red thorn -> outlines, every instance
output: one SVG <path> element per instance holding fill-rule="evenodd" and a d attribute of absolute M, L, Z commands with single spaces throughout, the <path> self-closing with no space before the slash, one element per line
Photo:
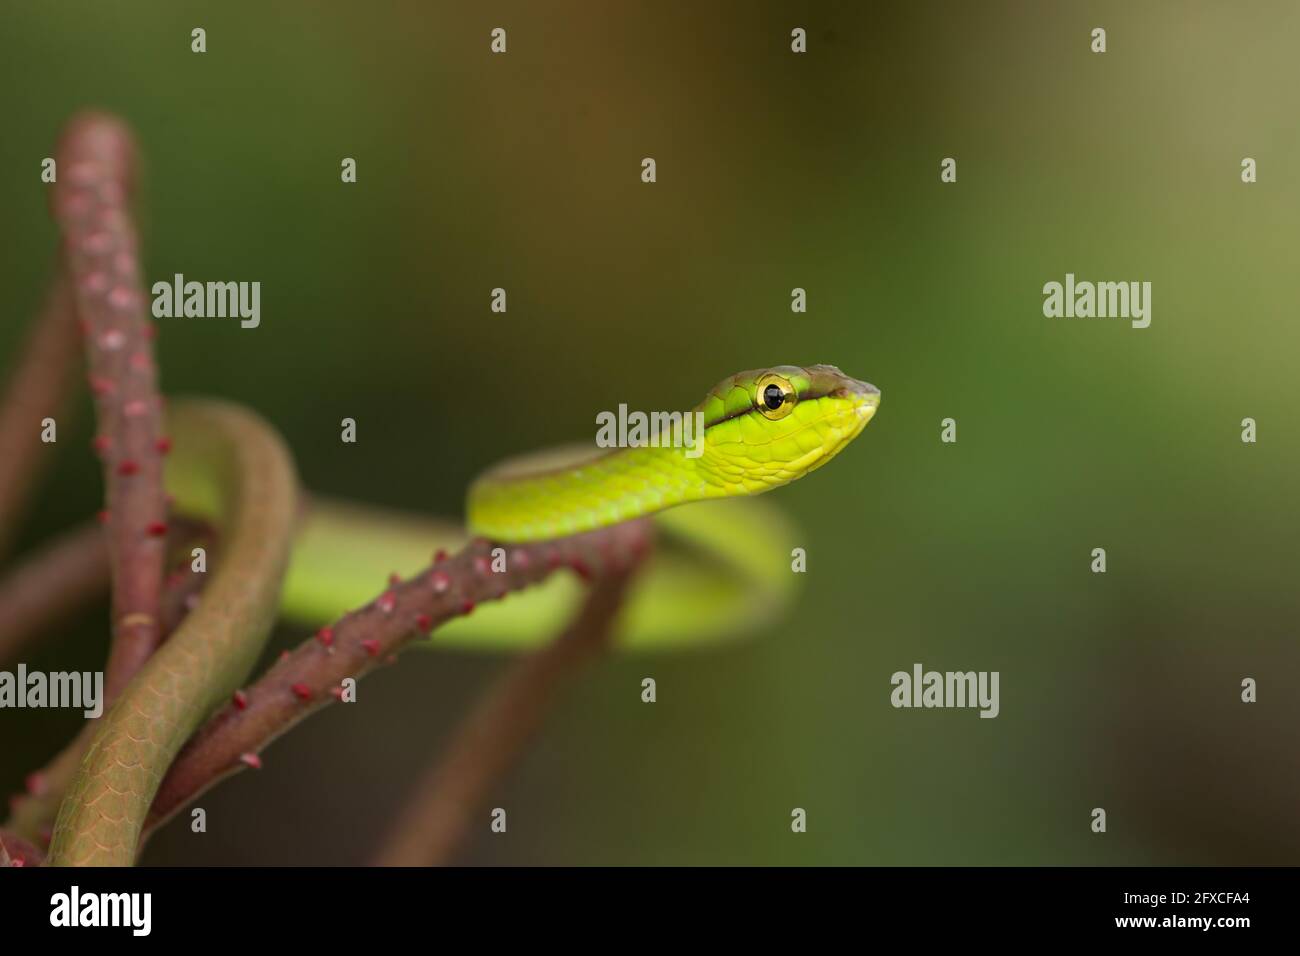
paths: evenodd
<path fill-rule="evenodd" d="M 430 576 L 430 583 L 435 593 L 441 593 L 447 590 L 450 585 L 450 578 L 446 573 L 439 571 L 433 571 Z"/>
<path fill-rule="evenodd" d="M 376 600 L 376 606 L 384 613 L 391 613 L 395 605 L 395 594 L 391 591 L 387 591 Z"/>
<path fill-rule="evenodd" d="M 361 645 L 370 657 L 377 656 L 380 650 L 380 643 L 378 639 L 371 639 L 361 640 Z"/>
<path fill-rule="evenodd" d="M 402 577 L 395 572 L 391 572 L 388 578 L 388 582 L 390 586 L 395 586 L 401 583 Z"/>
<path fill-rule="evenodd" d="M 155 448 L 158 453 L 162 455 L 168 454 L 172 448 L 172 441 L 170 437 L 164 436 L 157 439 L 155 443 Z"/>
<path fill-rule="evenodd" d="M 123 476 L 131 476 L 137 474 L 139 470 L 139 465 L 134 461 L 129 459 L 121 462 L 118 466 L 117 473 Z"/>
<path fill-rule="evenodd" d="M 24 782 L 27 793 L 34 797 L 42 797 L 47 790 L 47 780 L 44 774 L 40 770 L 30 774 L 26 777 Z"/>
<path fill-rule="evenodd" d="M 110 439 L 107 436 L 99 435 L 92 440 L 92 447 L 96 453 L 102 456 L 110 449 L 111 445 Z"/>
<path fill-rule="evenodd" d="M 443 549 L 436 549 L 433 560 L 435 564 L 440 563 L 448 558 L 447 552 Z"/>
<path fill-rule="evenodd" d="M 518 569 L 523 570 L 527 569 L 531 563 L 531 559 L 527 551 L 520 549 L 516 549 L 511 556 L 511 560 Z"/>
<path fill-rule="evenodd" d="M 248 699 L 246 693 L 242 690 L 236 690 L 232 697 L 232 701 L 235 708 L 242 711 L 246 709 L 248 705 Z"/>
<path fill-rule="evenodd" d="M 467 599 L 461 603 L 460 610 L 463 615 L 469 615 L 475 608 L 475 602 L 471 600 Z"/>
<path fill-rule="evenodd" d="M 432 619 L 430 615 L 423 613 L 417 616 L 416 623 L 417 629 L 423 632 L 428 632 L 432 627 Z"/>
<path fill-rule="evenodd" d="M 252 769 L 262 769 L 262 760 L 256 753 L 246 752 L 238 758 L 243 764 Z"/>
<path fill-rule="evenodd" d="M 291 689 L 295 696 L 304 701 L 311 699 L 312 693 L 307 684 L 299 682 L 292 685 Z"/>
<path fill-rule="evenodd" d="M 282 650 L 279 656 L 280 663 L 289 659 L 290 655 L 289 651 L 286 649 Z"/>
<path fill-rule="evenodd" d="M 486 556 L 479 555 L 474 558 L 474 567 L 476 572 L 481 575 L 487 575 L 491 570 L 490 563 Z"/>
<path fill-rule="evenodd" d="M 98 396 L 103 396 L 111 394 L 115 391 L 115 386 L 113 382 L 106 378 L 96 376 L 92 376 L 89 381 L 90 387 L 93 393 Z"/>
<path fill-rule="evenodd" d="M 147 527 L 146 531 L 149 536 L 156 537 L 164 536 L 167 532 L 167 525 L 163 522 L 156 521 L 150 523 Z"/>
<path fill-rule="evenodd" d="M 128 308 L 133 304 L 135 297 L 131 290 L 122 286 L 118 286 L 110 291 L 107 297 L 109 304 L 113 307 L 119 309 L 124 309 Z"/>
<path fill-rule="evenodd" d="M 21 868 L 25 866 L 25 860 L 22 856 L 11 857 L 11 867 L 16 868 Z"/>
<path fill-rule="evenodd" d="M 334 640 L 333 628 L 329 626 L 324 626 L 317 631 L 316 638 L 319 643 L 326 647 L 332 647 Z"/>
<path fill-rule="evenodd" d="M 331 691 L 332 696 L 336 699 L 341 701 L 344 693 L 344 688 L 340 685 L 333 688 Z"/>
<path fill-rule="evenodd" d="M 110 519 L 110 512 L 106 509 L 102 509 L 97 514 L 97 521 L 102 525 L 107 524 Z"/>

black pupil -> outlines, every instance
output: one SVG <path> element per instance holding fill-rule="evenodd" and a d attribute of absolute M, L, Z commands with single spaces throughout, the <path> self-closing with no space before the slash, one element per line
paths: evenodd
<path fill-rule="evenodd" d="M 763 395 L 764 402 L 768 409 L 773 410 L 780 408 L 784 401 L 785 397 L 784 393 L 780 386 L 776 384 L 770 384 L 765 387 Z"/>

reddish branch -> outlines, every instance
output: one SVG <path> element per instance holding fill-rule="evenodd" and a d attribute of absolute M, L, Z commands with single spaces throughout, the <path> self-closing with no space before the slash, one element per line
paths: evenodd
<path fill-rule="evenodd" d="M 90 385 L 97 412 L 96 448 L 103 460 L 106 484 L 106 516 L 112 574 L 113 643 L 106 669 L 106 697 L 111 700 L 152 653 L 160 638 L 159 611 L 164 554 L 165 510 L 161 459 L 168 446 L 161 431 L 161 407 L 137 250 L 137 237 L 127 205 L 133 175 L 135 146 L 123 124 L 106 116 L 87 114 L 70 121 L 56 152 L 58 177 L 51 208 L 62 233 L 66 261 L 85 344 Z"/>
<path fill-rule="evenodd" d="M 446 865 L 466 839 L 487 796 L 537 732 L 562 681 L 608 646 L 609 637 L 634 567 L 617 568 L 595 582 L 574 622 L 551 643 L 514 664 L 455 732 L 443 756 L 418 785 L 373 863 L 382 866 Z"/>
<path fill-rule="evenodd" d="M 260 751 L 297 721 L 342 696 L 342 682 L 348 678 L 358 679 L 417 637 L 421 637 L 444 622 L 472 612 L 476 605 L 541 581 L 560 568 L 569 567 L 585 578 L 599 577 L 635 563 L 649 546 L 650 526 L 646 521 L 635 521 L 568 538 L 505 549 L 506 571 L 493 571 L 493 544 L 478 539 L 453 557 L 436 559 L 432 566 L 406 581 L 393 582 L 374 602 L 347 615 L 281 658 L 252 686 L 241 691 L 183 748 L 162 782 L 145 828 L 146 835 L 188 802 L 225 777 L 244 768 L 261 766 Z"/>
<path fill-rule="evenodd" d="M 0 605 L 5 611 L 0 617 L 0 663 L 15 660 L 27 641 L 63 618 L 102 595 L 107 589 L 109 578 L 108 564 L 102 529 L 95 523 L 63 533 L 44 545 L 0 581 Z"/>
<path fill-rule="evenodd" d="M 57 421 L 67 404 L 79 349 L 79 341 L 70 286 L 61 269 L 51 287 L 44 309 L 34 324 L 12 370 L 0 406 L 0 559 L 7 552 L 16 528 L 16 519 L 40 473 L 46 445 L 42 440 L 42 420 L 48 417 Z"/>

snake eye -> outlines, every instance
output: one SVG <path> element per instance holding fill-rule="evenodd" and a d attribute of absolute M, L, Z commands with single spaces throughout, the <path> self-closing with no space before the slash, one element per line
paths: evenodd
<path fill-rule="evenodd" d="M 791 413 L 797 401 L 797 396 L 791 383 L 786 379 L 776 374 L 768 373 L 758 378 L 755 391 L 755 405 L 758 411 L 771 420 L 778 420 L 785 417 Z"/>

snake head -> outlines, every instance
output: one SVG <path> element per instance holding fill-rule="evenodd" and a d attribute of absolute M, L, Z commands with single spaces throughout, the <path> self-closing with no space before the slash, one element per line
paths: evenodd
<path fill-rule="evenodd" d="M 715 386 L 698 408 L 704 415 L 705 447 L 697 466 L 700 475 L 722 495 L 754 494 L 784 485 L 825 464 L 858 435 L 874 415 L 880 401 L 880 391 L 873 385 L 851 378 L 832 365 L 815 365 L 807 367 L 781 366 L 738 373 Z"/>

